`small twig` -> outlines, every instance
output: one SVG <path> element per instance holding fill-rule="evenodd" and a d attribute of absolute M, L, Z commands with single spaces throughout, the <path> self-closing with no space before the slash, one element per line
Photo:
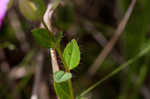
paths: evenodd
<path fill-rule="evenodd" d="M 43 56 L 44 57 L 42 52 L 41 52 L 37 55 L 36 66 L 35 76 L 34 85 L 33 87 L 31 99 L 38 99 L 38 95 L 39 89 L 40 85 L 39 87 L 40 83 L 41 77 L 42 72 L 41 74 L 42 70 L 43 60 Z"/>
<path fill-rule="evenodd" d="M 98 57 L 94 62 L 92 66 L 89 70 L 90 71 L 88 71 L 90 75 L 96 74 L 95 73 L 98 69 L 99 67 L 103 62 L 110 52 L 116 43 L 123 31 L 125 27 L 132 12 L 135 4 L 136 2 L 136 0 L 132 0 L 131 4 L 130 4 L 128 9 L 125 15 L 119 25 L 114 35 L 107 45 L 106 46 L 99 55 Z"/>
<path fill-rule="evenodd" d="M 105 47 L 106 46 L 108 42 L 106 38 L 105 38 L 101 32 L 97 31 L 93 24 L 87 21 L 85 22 L 83 23 L 85 24 L 83 24 L 85 28 L 92 36 L 102 47 Z M 119 56 L 119 52 L 118 54 L 115 49 L 113 49 L 111 55 L 112 59 L 113 59 L 121 64 L 123 63 L 123 58 L 120 54 Z"/>
<path fill-rule="evenodd" d="M 111 77 L 122 71 L 124 69 L 130 65 L 134 62 L 138 60 L 138 59 L 142 57 L 150 51 L 150 46 L 149 46 L 144 49 L 134 57 L 128 60 L 128 61 L 121 65 L 110 73 L 96 83 L 90 86 L 89 88 L 82 92 L 80 96 L 84 96 L 85 95 L 91 91 L 99 85 Z"/>
<path fill-rule="evenodd" d="M 45 26 L 46 24 L 46 28 L 47 27 L 49 31 L 54 32 L 52 31 L 51 20 L 52 16 L 54 11 L 59 4 L 56 0 L 56 3 L 54 0 L 52 4 L 51 2 L 50 5 L 49 4 L 46 12 L 44 16 L 44 22 L 43 20 L 44 24 Z M 56 53 L 55 49 L 52 49 L 51 47 L 50 51 L 51 55 L 51 61 L 52 59 L 51 63 L 52 61 L 53 73 L 54 73 L 59 70 L 59 68 L 57 60 Z M 72 84 L 71 80 L 68 80 L 70 90 L 71 96 L 71 97 L 69 98 L 74 99 L 73 88 L 72 89 Z M 59 56 L 63 56 L 61 54 L 61 50 L 58 48 L 56 48 L 58 52 Z M 63 61 L 62 57 L 60 57 L 62 60 Z M 65 63 L 64 66 L 66 67 Z M 55 7 L 53 5 L 54 3 Z"/>
<path fill-rule="evenodd" d="M 50 9 L 52 9 L 52 3 L 49 3 L 45 13 L 43 17 L 43 19 L 41 23 L 41 27 L 47 28 L 49 31 L 52 31 L 50 20 L 54 11 Z M 56 53 L 55 49 L 50 48 L 49 51 L 51 56 L 51 60 L 53 73 L 54 73 L 59 70 L 59 66 L 58 65 Z M 40 78 L 39 77 L 41 73 L 37 73 L 35 80 L 33 91 L 33 93 L 31 97 L 31 99 L 38 99 L 38 91 L 37 93 L 39 86 L 39 84 L 40 80 L 39 82 Z M 38 70 L 36 71 L 39 71 L 39 68 L 42 68 L 40 67 L 36 69 Z"/>
<path fill-rule="evenodd" d="M 56 51 L 54 49 L 50 49 L 51 57 L 52 64 L 53 72 L 54 73 L 59 70 L 59 66 L 57 60 Z"/>
<path fill-rule="evenodd" d="M 56 49 L 60 57 L 65 68 L 65 71 L 70 72 L 70 71 L 67 67 L 67 65 L 62 54 L 60 47 L 60 44 Z M 72 84 L 71 78 L 70 80 L 69 78 L 68 82 L 70 90 L 70 99 L 74 99 L 74 94 Z"/>
<path fill-rule="evenodd" d="M 53 6 L 52 7 L 53 3 L 49 3 L 49 4 L 45 13 L 43 17 L 43 23 L 42 24 L 44 23 L 46 25 L 46 29 L 47 27 L 49 31 L 52 31 L 51 22 L 51 20 L 54 10 L 52 10 Z M 57 61 L 56 50 L 51 48 L 49 50 L 51 57 L 52 66 L 53 72 L 54 73 L 59 70 L 58 62 Z M 45 25 L 43 25 L 43 26 L 44 26 Z"/>
<path fill-rule="evenodd" d="M 84 26 L 86 29 L 93 37 L 99 44 L 100 46 L 104 47 L 108 42 L 106 38 L 102 35 L 103 34 L 96 30 L 96 29 L 93 24 L 88 22 L 89 23 L 85 22 L 87 23 L 84 23 Z M 125 61 L 122 56 L 118 53 L 117 53 L 115 49 L 113 50 L 112 51 L 111 55 L 113 59 L 117 61 L 119 64 L 123 64 Z M 146 98 L 144 99 L 150 99 L 150 94 L 149 96 L 150 92 L 149 89 L 144 85 L 143 85 L 140 90 L 141 94 Z M 134 82 L 135 84 L 135 79 L 139 78 L 136 76 L 132 79 L 133 84 Z M 127 73 L 126 70 L 125 73 Z"/>
<path fill-rule="evenodd" d="M 39 93 L 39 99 L 53 99 L 55 98 L 49 95 L 50 94 L 49 90 L 49 86 L 48 88 L 49 84 L 47 84 L 46 80 L 42 80 L 40 84 L 40 86 L 39 90 L 40 88 Z"/>

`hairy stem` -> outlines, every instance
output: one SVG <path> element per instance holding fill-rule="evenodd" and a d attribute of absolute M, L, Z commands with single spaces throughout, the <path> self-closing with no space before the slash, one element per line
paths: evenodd
<path fill-rule="evenodd" d="M 66 63 L 62 54 L 62 52 L 60 48 L 60 45 L 58 45 L 56 49 L 61 60 L 64 66 L 66 72 L 70 72 L 70 70 L 68 68 Z M 68 80 L 70 91 L 71 96 L 70 99 L 74 99 L 74 94 L 73 90 L 72 83 L 71 79 Z"/>

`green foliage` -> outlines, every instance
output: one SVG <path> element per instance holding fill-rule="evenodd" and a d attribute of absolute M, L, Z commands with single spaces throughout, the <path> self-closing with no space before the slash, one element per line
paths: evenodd
<path fill-rule="evenodd" d="M 58 83 L 54 82 L 54 86 L 56 93 L 59 98 L 60 99 L 70 99 L 71 95 L 70 92 L 69 83 L 68 82 Z"/>
<path fill-rule="evenodd" d="M 47 29 L 39 28 L 41 29 L 36 29 L 32 30 L 34 38 L 35 38 L 36 42 L 40 44 L 42 46 L 46 48 L 56 48 L 57 46 L 60 42 L 63 35 L 62 31 L 61 33 L 60 31 L 56 36 L 55 38 L 53 34 L 52 36 L 52 32 L 51 34 Z"/>
<path fill-rule="evenodd" d="M 48 30 L 44 29 L 40 28 L 42 29 L 36 29 L 32 30 L 33 34 L 34 37 L 37 43 L 38 43 L 42 46 L 48 48 L 55 48 L 56 46 L 54 38 L 52 34 L 51 33 L 50 34 Z"/>
<path fill-rule="evenodd" d="M 72 78 L 72 74 L 70 73 L 59 70 L 60 71 L 55 72 L 53 76 L 55 82 L 57 83 L 61 83 L 66 81 Z"/>
<path fill-rule="evenodd" d="M 46 8 L 45 7 L 43 0 L 31 0 L 33 1 L 29 0 L 19 0 L 19 7 L 21 12 L 25 17 L 26 18 L 31 21 L 35 21 L 41 19 L 44 13 Z"/>
<path fill-rule="evenodd" d="M 67 65 L 70 70 L 73 69 L 78 66 L 78 65 L 80 61 L 80 51 L 77 43 L 75 39 L 74 39 L 69 43 L 68 43 L 64 51 L 63 56 Z"/>
<path fill-rule="evenodd" d="M 121 99 L 144 99 L 145 95 L 142 91 L 144 87 L 146 91 L 145 83 L 145 79 L 148 80 L 147 77 L 149 73 L 149 69 L 150 61 L 149 63 L 150 55 L 149 51 L 150 49 L 150 34 L 149 36 L 150 17 L 149 8 L 150 0 L 137 0 L 136 4 L 124 32 L 120 41 L 116 44 L 115 48 L 110 55 L 104 62 L 99 70 L 96 75 L 88 76 L 84 74 L 88 74 L 87 69 L 95 61 L 97 56 L 103 48 L 105 44 L 105 39 L 111 39 L 115 27 L 111 27 L 116 25 L 124 14 L 129 6 L 132 0 L 94 0 L 94 2 L 86 2 L 86 0 L 76 0 L 75 2 L 67 0 L 53 0 L 52 2 L 48 2 L 48 0 L 9 0 L 9 4 L 7 8 L 8 13 L 6 14 L 1 27 L 0 28 L 0 59 L 2 67 L 1 66 L 0 78 L 1 82 L 0 87 L 0 99 L 9 99 L 24 98 L 28 99 L 31 95 L 31 88 L 36 89 L 34 85 L 30 84 L 33 82 L 33 78 L 39 75 L 32 75 L 36 65 L 41 65 L 41 67 L 43 63 L 45 68 L 49 68 L 49 60 L 47 59 L 43 61 L 43 59 L 47 58 L 43 52 L 42 49 L 38 49 L 33 46 L 29 46 L 33 44 L 31 37 L 30 39 L 31 34 L 27 34 L 33 26 L 40 24 L 45 10 L 45 6 L 44 2 L 51 5 L 51 11 L 55 11 L 54 12 L 51 19 L 52 31 L 47 29 L 46 23 L 44 25 L 46 29 L 36 29 L 32 30 L 35 41 L 43 47 L 56 49 L 56 55 L 58 60 L 59 66 L 64 65 L 64 68 L 60 67 L 58 71 L 52 74 L 54 81 L 54 86 L 56 93 L 56 97 L 59 99 L 87 99 L 90 97 L 92 99 L 112 99 L 116 98 Z M 63 36 L 63 32 L 59 32 L 55 34 L 50 32 L 56 32 L 54 31 L 77 32 L 73 35 L 80 39 L 82 44 L 82 65 L 75 74 L 77 78 L 73 79 L 73 85 L 71 79 L 73 74 L 69 71 L 75 69 L 79 65 L 80 61 L 80 49 L 75 39 L 69 42 L 63 52 L 62 52 L 61 48 L 63 48 L 60 43 Z M 92 94 L 88 95 L 89 97 L 84 97 L 87 93 L 104 82 L 106 79 L 110 79 L 108 83 L 97 90 Z M 93 77 L 95 79 L 100 79 L 97 83 L 93 85 L 82 93 L 80 95 L 81 90 L 85 88 L 91 84 L 95 82 L 95 80 L 92 81 Z M 72 34 L 67 33 L 63 41 L 66 41 L 71 38 Z M 39 56 L 35 61 L 31 58 L 36 57 L 34 53 L 39 53 Z M 8 12 L 12 10 L 16 10 L 12 12 L 16 15 L 11 18 L 10 13 Z M 107 25 L 109 20 L 117 21 L 108 26 Z M 46 75 L 50 72 L 46 70 L 43 76 L 47 77 Z M 125 68 L 127 69 L 119 75 L 116 75 Z M 97 36 L 100 33 L 105 36 L 103 41 L 103 36 Z M 24 17 L 21 17 L 18 11 L 19 10 Z M 23 68 L 17 66 L 28 66 L 27 68 Z M 109 78 L 115 75 L 117 76 L 111 79 Z M 55 96 L 54 92 L 51 92 L 52 96 Z M 30 25 L 28 21 L 33 21 Z M 17 75 L 19 71 L 22 75 Z M 74 94 L 73 87 L 76 89 Z M 51 89 L 52 86 L 47 86 Z M 114 16 L 118 14 L 120 16 Z M 96 94 L 100 92 L 100 95 Z M 86 13 L 88 11 L 91 13 Z M 19 8 L 17 11 L 16 8 Z M 24 20 L 25 17 L 27 20 Z M 64 45 L 64 42 L 61 43 Z M 105 76 L 105 74 L 109 74 Z M 146 86 L 148 86 L 147 82 Z"/>

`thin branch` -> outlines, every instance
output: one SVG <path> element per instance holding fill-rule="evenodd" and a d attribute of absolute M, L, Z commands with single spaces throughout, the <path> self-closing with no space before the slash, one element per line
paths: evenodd
<path fill-rule="evenodd" d="M 34 86 L 33 87 L 31 99 L 38 99 L 38 95 L 39 89 L 40 85 L 39 87 L 41 78 L 42 70 L 43 60 L 44 56 L 42 52 L 41 52 L 37 55 L 36 64 L 36 69 L 35 73 Z"/>
<path fill-rule="evenodd" d="M 45 13 L 43 17 L 43 21 L 44 23 L 45 24 L 41 23 L 41 27 L 47 28 L 48 28 L 49 31 L 52 31 L 50 20 L 52 17 L 52 15 L 54 11 L 55 10 L 51 10 L 52 8 L 53 3 L 49 3 Z M 56 53 L 55 49 L 50 48 L 49 51 L 51 56 L 51 60 L 53 73 L 54 73 L 59 70 L 59 66 L 58 65 Z M 35 77 L 35 82 L 32 95 L 31 98 L 32 99 L 38 99 L 38 91 L 37 93 L 39 84 L 39 77 L 38 79 L 39 74 L 38 73 L 36 79 Z M 45 26 L 46 24 L 46 27 Z"/>
<path fill-rule="evenodd" d="M 99 44 L 100 46 L 104 47 L 107 43 L 108 42 L 106 38 L 102 35 L 103 34 L 96 30 L 96 29 L 92 23 L 88 22 L 89 23 L 85 22 L 84 25 L 84 26 L 86 29 L 93 37 Z M 113 49 L 111 55 L 112 58 L 120 64 L 123 64 L 125 61 L 122 56 L 118 53 L 117 53 L 115 49 Z M 150 92 L 149 89 L 144 85 L 143 84 L 140 90 L 141 94 L 143 95 L 145 99 L 150 99 L 150 94 L 149 96 Z M 135 79 L 136 81 L 138 77 L 136 76 L 132 78 L 132 82 L 135 83 L 136 83 Z M 126 70 L 125 73 L 127 73 Z"/>
<path fill-rule="evenodd" d="M 59 70 L 59 66 L 57 60 L 56 51 L 54 49 L 50 49 L 51 57 L 52 64 L 53 72 L 54 73 Z"/>
<path fill-rule="evenodd" d="M 53 3 L 49 3 L 49 4 L 45 13 L 43 17 L 43 21 L 47 27 L 49 31 L 52 31 L 51 23 L 51 19 L 55 9 L 53 9 L 53 5 L 52 7 Z M 57 61 L 56 50 L 51 48 L 50 47 L 49 52 L 50 52 L 52 65 L 53 73 L 59 70 L 58 62 Z M 54 2 L 54 1 L 53 0 L 53 2 Z"/>
<path fill-rule="evenodd" d="M 51 23 L 51 19 L 55 9 L 56 9 L 60 2 L 58 1 L 53 1 L 53 2 L 49 4 L 46 12 L 44 16 L 44 21 L 43 21 L 47 27 L 49 31 L 51 31 L 53 34 Z M 59 68 L 57 60 L 56 53 L 55 49 L 50 48 L 52 49 L 50 49 L 51 56 L 51 60 L 53 69 L 53 73 L 54 73 L 59 70 Z M 71 80 L 68 80 L 70 91 L 71 95 L 70 99 L 74 99 L 73 88 L 72 89 L 72 84 Z M 57 50 L 59 55 L 62 56 L 60 54 L 60 50 Z M 65 67 L 65 64 L 64 65 Z"/>
<path fill-rule="evenodd" d="M 39 99 L 53 99 L 55 98 L 49 95 L 50 94 L 49 90 L 49 86 L 48 88 L 49 84 L 47 84 L 46 80 L 42 80 L 40 84 L 39 97 Z"/>
<path fill-rule="evenodd" d="M 114 35 L 107 45 L 106 46 L 99 55 L 98 57 L 94 62 L 92 66 L 89 70 L 90 71 L 88 71 L 90 75 L 96 74 L 95 73 L 103 62 L 110 52 L 116 43 L 123 31 L 126 25 L 133 10 L 134 6 L 136 2 L 136 0 L 132 0 L 131 4 L 130 4 L 128 9 L 125 15 L 119 25 Z"/>
<path fill-rule="evenodd" d="M 150 51 L 150 46 L 148 46 L 148 47 L 144 49 L 134 57 L 128 60 L 128 61 L 121 65 L 110 73 L 96 83 L 90 86 L 89 88 L 82 92 L 80 96 L 84 96 L 85 95 L 91 91 L 99 85 L 111 77 L 115 75 L 120 72 L 128 66 L 139 59 L 140 58 L 142 57 Z"/>
<path fill-rule="evenodd" d="M 105 38 L 101 32 L 97 31 L 93 24 L 91 22 L 85 21 L 83 24 L 85 28 L 88 32 L 89 33 L 90 33 L 95 40 L 103 47 L 105 47 L 106 46 L 108 42 L 106 38 Z M 120 54 L 119 56 L 119 52 L 118 54 L 115 49 L 112 49 L 111 58 L 116 61 L 120 63 L 121 65 L 124 61 L 123 60 L 123 58 Z"/>
<path fill-rule="evenodd" d="M 62 54 L 60 47 L 60 44 L 56 49 L 59 55 L 64 66 L 66 72 L 70 72 L 70 71 L 67 67 L 67 65 Z M 69 78 L 68 82 L 70 90 L 70 99 L 74 99 L 74 94 L 72 84 L 71 78 L 70 80 Z"/>

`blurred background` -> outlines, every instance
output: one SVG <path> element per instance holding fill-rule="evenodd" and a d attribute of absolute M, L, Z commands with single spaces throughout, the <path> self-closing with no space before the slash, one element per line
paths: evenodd
<path fill-rule="evenodd" d="M 51 22 L 55 31 L 63 31 L 63 37 L 61 42 L 62 50 L 71 39 L 75 38 L 79 45 L 81 53 L 81 60 L 80 64 L 76 69 L 72 71 L 73 75 L 72 82 L 73 80 L 73 87 L 76 95 L 78 95 L 84 90 L 102 78 L 128 60 L 131 59 L 139 53 L 142 49 L 145 44 L 150 41 L 150 13 L 149 8 L 150 0 L 137 0 L 137 2 L 127 25 L 123 33 L 120 37 L 115 46 L 109 55 L 105 60 L 103 64 L 99 66 L 98 71 L 91 74 L 90 69 L 97 58 L 107 43 L 113 35 L 120 21 L 123 17 L 129 5 L 132 0 L 61 0 L 61 4 L 59 6 L 54 12 Z M 53 85 L 52 70 L 50 55 L 48 49 L 42 47 L 36 43 L 34 39 L 31 31 L 35 28 L 40 27 L 40 21 L 48 5 L 52 1 L 46 0 L 10 0 L 7 11 L 0 30 L 0 99 L 31 99 L 32 94 L 38 93 L 40 99 L 56 99 L 56 96 Z M 150 99 L 150 73 L 149 69 L 150 61 L 150 52 L 148 54 L 141 58 L 125 69 L 121 72 L 109 79 L 96 88 L 87 95 L 87 99 Z M 59 58 L 58 59 L 61 68 L 64 69 Z"/>

